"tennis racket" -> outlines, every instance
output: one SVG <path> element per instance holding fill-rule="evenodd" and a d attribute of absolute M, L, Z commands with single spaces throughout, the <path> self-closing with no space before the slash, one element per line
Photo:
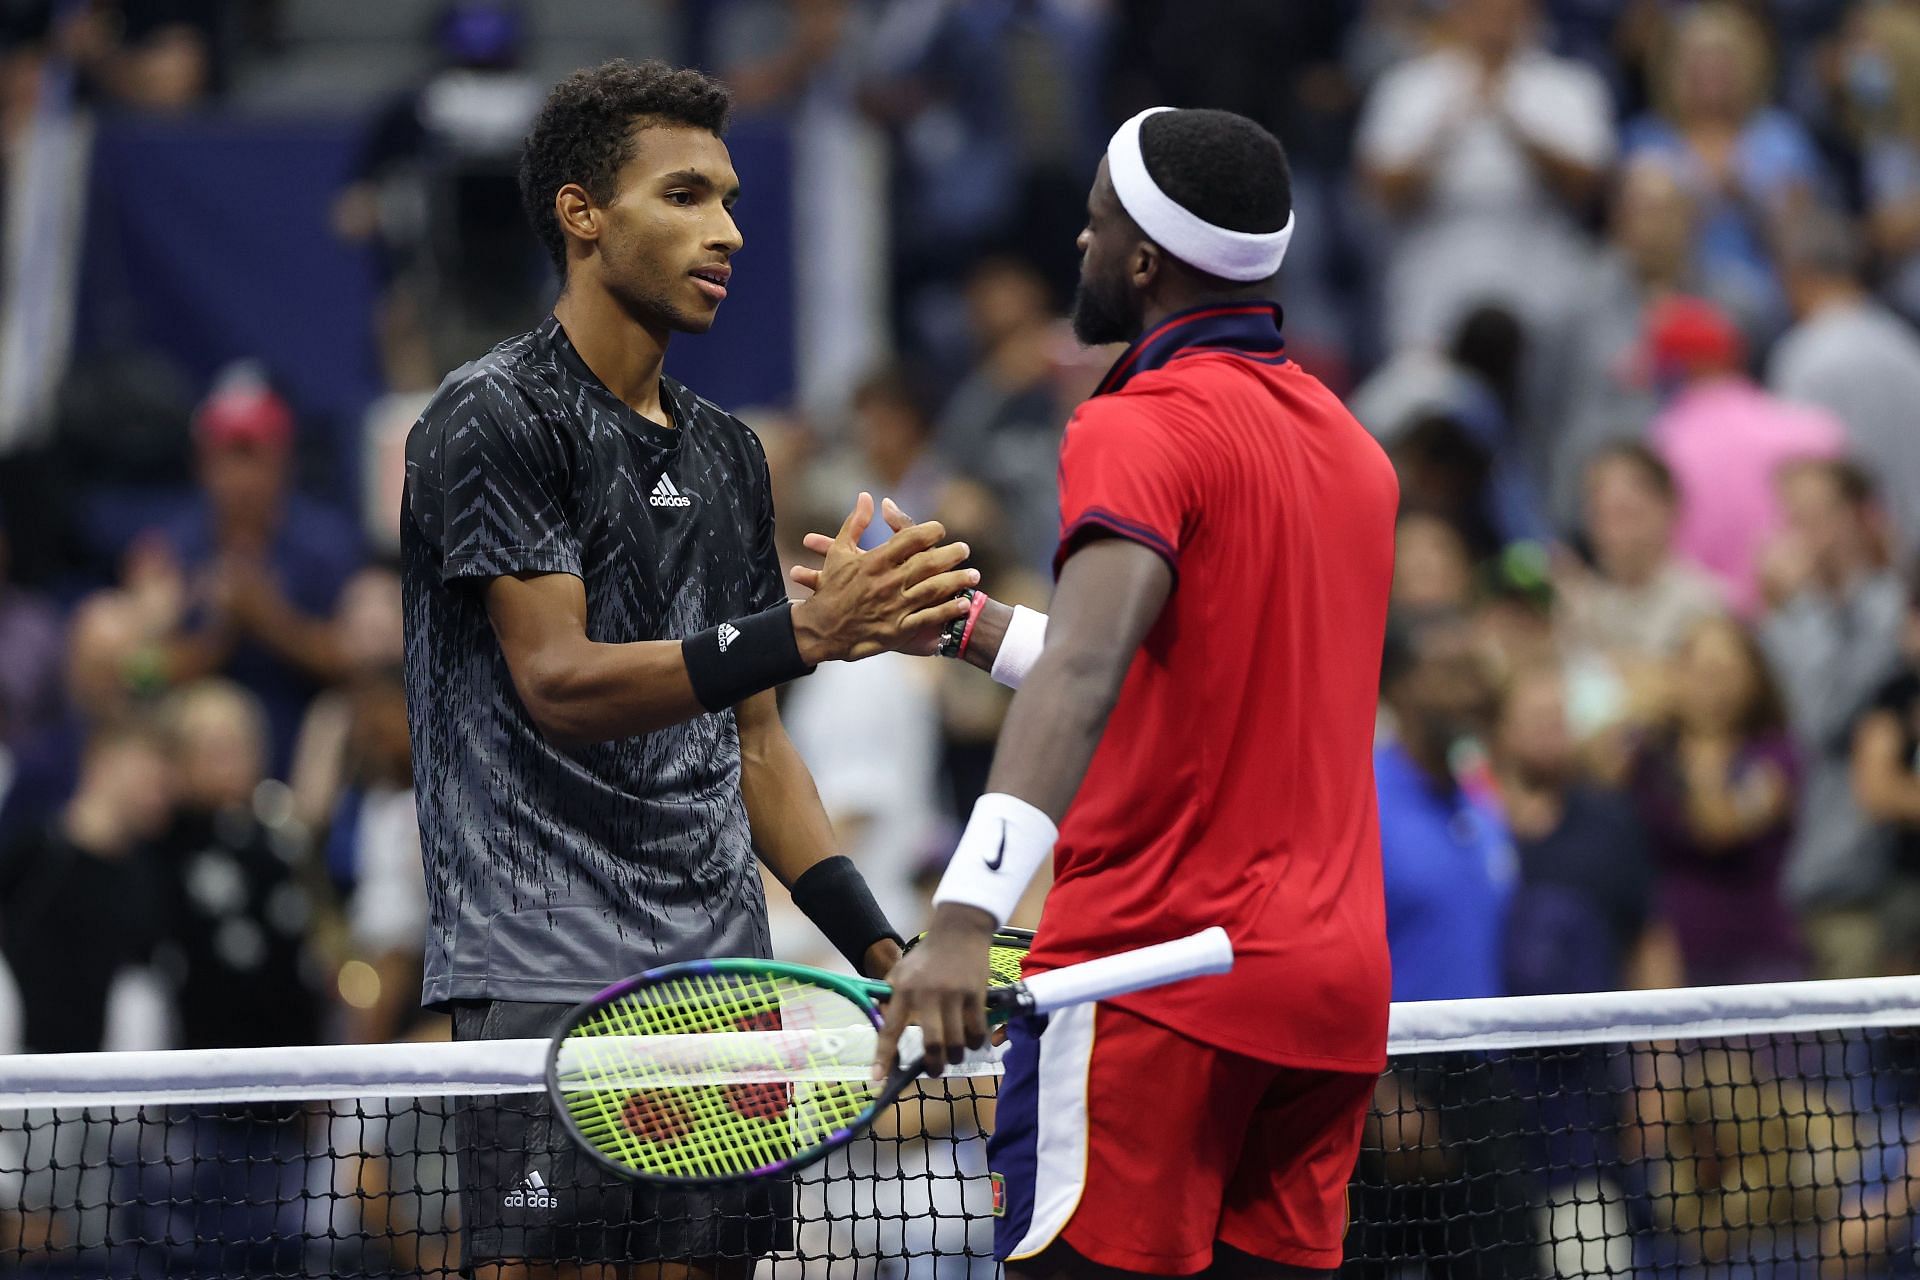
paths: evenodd
<path fill-rule="evenodd" d="M 855 1139 L 921 1075 L 921 1042 L 917 1026 L 901 1038 L 899 1065 L 883 1083 L 870 1076 L 888 986 L 806 966 L 756 959 L 712 959 L 663 966 L 618 983 L 569 1013 L 550 1047 L 546 1082 L 557 1112 L 571 1137 L 606 1166 L 637 1180 L 674 1185 L 709 1185 L 776 1176 L 804 1166 Z M 1213 928 L 1187 938 L 1121 953 L 989 988 L 988 1008 L 1002 1016 L 1045 1012 L 1231 969 L 1233 952 L 1224 930 Z"/>

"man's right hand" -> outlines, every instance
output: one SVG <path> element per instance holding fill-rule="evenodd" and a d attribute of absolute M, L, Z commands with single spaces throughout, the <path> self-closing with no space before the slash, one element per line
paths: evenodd
<path fill-rule="evenodd" d="M 955 598 L 961 590 L 978 584 L 979 572 L 960 567 L 971 552 L 965 543 L 943 544 L 945 529 L 937 520 L 905 526 L 874 551 L 863 551 L 858 544 L 875 514 L 872 496 L 863 491 L 838 533 L 824 549 L 825 560 L 813 582 L 814 596 L 793 608 L 793 623 L 801 657 L 810 666 L 826 660 L 855 660 L 891 650 L 930 654 L 942 628 L 967 612 L 967 602 Z"/>

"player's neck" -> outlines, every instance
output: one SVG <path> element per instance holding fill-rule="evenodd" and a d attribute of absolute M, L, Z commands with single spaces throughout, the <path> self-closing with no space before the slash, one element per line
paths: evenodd
<path fill-rule="evenodd" d="M 1182 287 L 1166 289 L 1143 301 L 1141 334 L 1151 333 L 1162 321 L 1173 315 L 1209 305 L 1234 305 L 1272 300 L 1271 283 L 1262 281 L 1239 289 L 1227 289 L 1215 287 Z"/>
<path fill-rule="evenodd" d="M 563 292 L 554 305 L 554 314 L 583 362 L 608 390 L 639 414 L 663 425 L 673 425 L 661 402 L 661 372 L 669 333 L 663 328 L 657 330 L 637 320 L 605 290 L 586 285 L 574 285 Z"/>

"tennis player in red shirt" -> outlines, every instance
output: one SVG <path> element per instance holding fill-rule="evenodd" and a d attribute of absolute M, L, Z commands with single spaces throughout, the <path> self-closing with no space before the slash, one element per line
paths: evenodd
<path fill-rule="evenodd" d="M 1060 466 L 1062 528 L 1050 616 L 976 601 L 960 655 L 1018 686 L 988 782 L 939 889 L 929 936 L 897 966 L 879 1061 L 890 1062 L 906 1025 L 922 1027 L 931 1070 L 983 1042 L 988 943 L 1046 856 L 1055 867 L 1029 970 L 1050 968 L 1224 924 L 1237 951 L 1234 971 L 1012 1027 L 992 1144 L 998 1251 L 1015 1278 L 1109 1274 L 1290 1276 L 1329 1273 L 1341 1263 L 1346 1195 L 1374 1082 L 1385 1061 L 1389 976 L 1371 752 L 1398 491 L 1383 451 L 1322 384 L 1286 357 L 1272 291 L 1294 220 L 1282 146 L 1253 121 L 1223 111 L 1155 109 L 1116 131 L 1091 189 L 1074 326 L 1083 342 L 1132 344 L 1066 428 Z"/>

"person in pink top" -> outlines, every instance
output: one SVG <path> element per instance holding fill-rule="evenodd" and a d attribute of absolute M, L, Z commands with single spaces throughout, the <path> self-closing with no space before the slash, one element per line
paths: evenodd
<path fill-rule="evenodd" d="M 1680 508 L 1675 535 L 1676 548 L 1704 567 L 1720 582 L 1732 609 L 1749 616 L 1760 606 L 1756 559 L 1781 524 L 1773 476 L 1783 463 L 1809 457 L 1836 457 L 1846 453 L 1847 441 L 1843 424 L 1824 409 L 1780 401 L 1746 374 L 1744 343 L 1732 321 L 1717 306 L 1698 298 L 1674 297 L 1654 307 L 1648 318 L 1648 350 L 1661 385 L 1672 389 L 1650 427 L 1650 441 L 1671 468 L 1679 486 Z"/>

